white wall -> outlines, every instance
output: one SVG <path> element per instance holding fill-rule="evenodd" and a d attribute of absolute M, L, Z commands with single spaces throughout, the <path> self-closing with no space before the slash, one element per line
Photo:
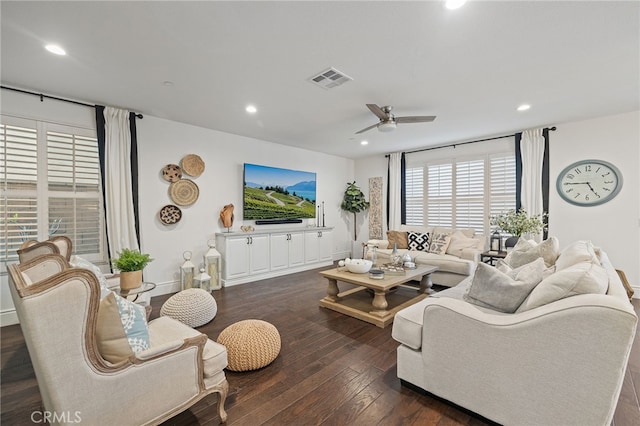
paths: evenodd
<path fill-rule="evenodd" d="M 224 231 L 219 220 L 219 212 L 225 204 L 234 203 L 236 220 L 232 229 L 237 231 L 242 224 L 242 166 L 244 162 L 313 172 L 317 174 L 317 200 L 325 203 L 325 226 L 334 227 L 334 259 L 346 257 L 351 249 L 351 218 L 341 211 L 340 204 L 346 183 L 353 180 L 354 161 L 343 158 L 206 129 L 145 115 L 144 119 L 137 121 L 139 158 L 139 174 L 141 249 L 155 259 L 145 270 L 145 279 L 159 284 L 154 295 L 178 290 L 179 274 L 183 251 L 193 251 L 194 263 L 198 263 L 207 249 L 207 242 L 215 233 Z M 202 175 L 193 179 L 199 187 L 199 200 L 191 206 L 183 207 L 183 218 L 177 225 L 165 226 L 158 220 L 158 212 L 165 204 L 172 204 L 168 193 L 169 185 L 162 177 L 161 170 L 168 163 L 179 164 L 182 157 L 190 153 L 201 155 L 207 167 Z M 95 111 L 91 108 L 46 99 L 41 103 L 38 97 L 1 90 L 1 114 L 57 122 L 87 128 L 95 128 Z M 17 322 L 7 282 L 6 271 L 0 271 L 0 326 Z M 315 223 L 314 219 L 290 227 L 303 227 Z M 262 225 L 272 230 L 275 226 Z"/>
<path fill-rule="evenodd" d="M 624 270 L 630 282 L 636 289 L 636 295 L 640 296 L 640 122 L 640 111 L 557 125 L 557 131 L 550 133 L 550 179 L 549 233 L 558 237 L 562 248 L 575 240 L 588 239 L 605 250 L 616 268 Z M 601 159 L 616 165 L 623 175 L 624 187 L 615 199 L 601 206 L 587 207 L 577 207 L 565 202 L 556 194 L 555 183 L 558 173 L 569 164 L 580 159 Z M 358 182 L 367 182 L 369 177 L 383 176 L 386 192 L 387 161 L 382 155 L 357 160 L 355 164 L 355 177 Z M 440 157 L 445 154 L 453 155 L 453 148 L 429 152 Z M 361 226 L 362 231 L 369 232 L 366 217 Z M 468 145 L 475 150 L 482 147 L 483 143 Z M 467 149 L 464 145 L 455 150 Z M 386 205 L 383 210 L 386 222 Z M 485 145 L 489 150 L 492 145 Z"/>
<path fill-rule="evenodd" d="M 550 134 L 550 171 L 551 179 L 549 215 L 549 233 L 558 237 L 562 246 L 579 239 L 588 239 L 605 250 L 616 268 L 624 270 L 631 284 L 636 287 L 636 293 L 640 296 L 640 176 L 639 172 L 640 142 L 640 112 L 635 112 L 557 125 L 557 131 Z M 598 159 L 607 161 L 617 166 L 623 176 L 623 186 L 621 192 L 611 201 L 602 205 L 590 207 L 580 207 L 572 205 L 562 200 L 555 189 L 556 177 L 568 165 L 581 159 Z"/>
<path fill-rule="evenodd" d="M 200 262 L 207 249 L 207 240 L 213 238 L 215 232 L 225 232 L 219 219 L 219 213 L 224 205 L 231 203 L 235 206 L 233 230 L 238 231 L 242 224 L 254 225 L 254 221 L 242 222 L 242 202 L 243 162 L 314 172 L 317 174 L 317 199 L 320 204 L 324 200 L 326 226 L 335 227 L 333 252 L 336 259 L 344 256 L 350 249 L 348 233 L 350 223 L 346 221 L 340 208 L 340 202 L 347 182 L 353 180 L 353 160 L 281 145 L 179 123 L 153 117 L 147 116 L 137 122 L 140 162 L 139 176 L 141 239 L 142 250 L 151 254 L 155 260 L 145 270 L 145 278 L 160 285 L 175 285 L 174 292 L 177 288 L 183 251 L 192 251 L 195 265 Z M 186 154 L 197 154 L 205 161 L 205 172 L 193 180 L 199 186 L 199 198 L 193 206 L 182 207 L 183 217 L 179 223 L 169 226 L 163 225 L 158 218 L 158 212 L 165 204 L 172 204 L 168 193 L 169 183 L 162 178 L 161 169 L 168 163 L 178 163 Z M 315 220 L 309 219 L 298 225 L 287 225 L 291 227 L 304 227 L 315 224 Z M 255 228 L 276 229 L 285 225 L 262 225 Z"/>

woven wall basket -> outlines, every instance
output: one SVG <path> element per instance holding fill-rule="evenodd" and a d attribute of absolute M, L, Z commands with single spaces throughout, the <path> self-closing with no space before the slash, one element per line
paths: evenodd
<path fill-rule="evenodd" d="M 198 198 L 199 194 L 199 189 L 197 185 L 192 181 L 188 179 L 182 179 L 175 182 L 170 185 L 169 192 L 170 196 L 174 203 L 180 206 L 186 206 L 194 204 Z"/>
<path fill-rule="evenodd" d="M 205 164 L 201 157 L 195 154 L 189 154 L 184 157 L 181 161 L 182 168 L 184 172 L 191 176 L 196 177 L 200 176 L 203 172 L 205 168 Z"/>
<path fill-rule="evenodd" d="M 176 182 L 182 178 L 182 171 L 181 167 L 175 164 L 168 164 L 162 169 L 163 177 L 166 180 L 170 182 Z"/>

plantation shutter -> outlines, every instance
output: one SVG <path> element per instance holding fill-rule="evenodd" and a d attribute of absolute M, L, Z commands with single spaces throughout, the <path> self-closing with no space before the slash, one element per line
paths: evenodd
<path fill-rule="evenodd" d="M 424 167 L 415 167 L 413 168 L 407 168 L 405 174 L 406 202 L 406 225 L 424 225 Z"/>
<path fill-rule="evenodd" d="M 427 226 L 440 226 L 451 227 L 453 223 L 453 170 L 452 163 L 447 163 L 443 164 L 428 165 L 427 182 Z"/>
<path fill-rule="evenodd" d="M 17 259 L 16 251 L 24 241 L 37 238 L 38 233 L 37 196 L 38 144 L 35 122 L 32 127 L 26 127 L 0 124 L 0 176 L 1 180 L 0 197 L 0 219 L 2 226 L 0 241 L 0 260 L 13 260 Z"/>
<path fill-rule="evenodd" d="M 512 154 L 495 154 L 490 157 L 490 215 L 494 216 L 515 208 L 516 179 L 515 172 L 515 156 Z"/>
<path fill-rule="evenodd" d="M 472 228 L 479 231 L 484 229 L 484 209 L 485 199 L 484 176 L 484 158 L 475 160 L 458 162 L 456 163 L 455 192 L 455 228 Z"/>

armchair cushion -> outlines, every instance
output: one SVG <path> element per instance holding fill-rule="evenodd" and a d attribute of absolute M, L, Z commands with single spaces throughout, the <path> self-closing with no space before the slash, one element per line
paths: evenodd
<path fill-rule="evenodd" d="M 396 243 L 398 249 L 408 249 L 408 233 L 401 231 L 391 231 L 393 230 L 387 232 L 388 247 L 393 247 Z"/>
<path fill-rule="evenodd" d="M 483 263 L 478 264 L 472 283 L 464 297 L 467 302 L 501 312 L 510 313 L 515 312 L 536 285 L 542 281 L 545 264 L 541 257 L 533 262 L 506 273 L 502 272 L 496 268 Z"/>
<path fill-rule="evenodd" d="M 538 244 L 531 240 L 527 240 L 521 237 L 516 244 L 512 251 L 505 257 L 504 261 L 512 268 L 516 268 L 532 262 L 541 256 L 544 260 L 545 264 L 549 267 L 555 265 L 557 259 L 559 254 L 559 243 L 557 238 L 552 236 Z"/>
<path fill-rule="evenodd" d="M 100 284 L 101 291 L 100 300 L 104 299 L 111 291 L 108 287 L 107 279 L 98 266 L 87 260 L 79 256 L 73 255 L 69 262 L 70 266 L 86 269 L 94 273 L 95 276 L 97 277 Z"/>
<path fill-rule="evenodd" d="M 99 351 L 105 360 L 113 363 L 117 363 L 128 358 L 135 353 L 141 352 L 149 348 L 150 344 L 145 308 L 110 292 L 100 303 L 96 331 L 96 337 Z"/>

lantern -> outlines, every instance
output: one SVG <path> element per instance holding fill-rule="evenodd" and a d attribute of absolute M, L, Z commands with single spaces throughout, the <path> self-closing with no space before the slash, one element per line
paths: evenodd
<path fill-rule="evenodd" d="M 192 254 L 190 251 L 186 251 L 183 253 L 183 257 L 185 260 L 181 267 L 181 285 L 182 291 L 193 287 L 193 281 L 194 277 L 195 265 L 191 261 Z"/>
<path fill-rule="evenodd" d="M 211 291 L 211 276 L 210 276 L 205 272 L 205 268 L 201 268 L 199 274 L 194 278 L 194 282 L 193 284 L 195 288 L 199 288 L 209 292 Z"/>
<path fill-rule="evenodd" d="M 221 255 L 215 248 L 215 240 L 210 240 L 207 242 L 209 249 L 204 257 L 205 268 L 211 280 L 210 286 L 211 290 L 216 290 L 221 288 L 220 272 L 221 270 Z"/>
<path fill-rule="evenodd" d="M 490 250 L 493 252 L 501 252 L 503 251 L 502 244 L 502 239 L 501 235 L 498 230 L 495 230 L 492 234 L 490 238 Z"/>

